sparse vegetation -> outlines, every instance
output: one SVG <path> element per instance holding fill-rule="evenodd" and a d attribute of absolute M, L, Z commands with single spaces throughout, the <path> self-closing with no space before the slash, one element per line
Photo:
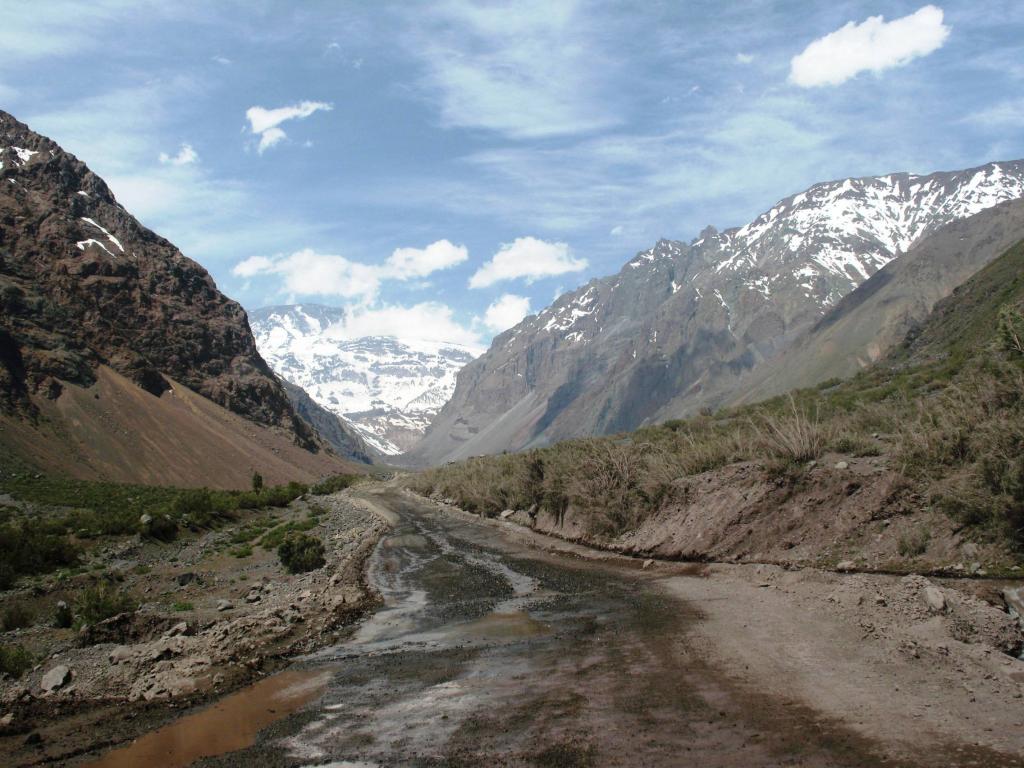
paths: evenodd
<path fill-rule="evenodd" d="M 313 495 L 326 495 L 340 491 L 349 487 L 359 480 L 361 476 L 350 474 L 340 474 L 328 477 L 316 483 L 309 488 L 309 493 Z"/>
<path fill-rule="evenodd" d="M 19 645 L 0 645 L 0 673 L 9 675 L 14 678 L 19 678 L 34 665 L 35 662 L 31 654 L 23 647 Z"/>
<path fill-rule="evenodd" d="M 185 612 L 194 610 L 194 604 L 188 601 L 177 601 L 172 604 L 172 610 L 176 612 Z"/>
<path fill-rule="evenodd" d="M 45 476 L 17 464 L 0 473 L 0 491 L 19 499 L 47 508 L 44 512 L 22 513 L 16 507 L 0 506 L 0 550 L 6 554 L 0 562 L 0 590 L 10 589 L 19 577 L 58 571 L 66 578 L 77 574 L 84 542 L 98 537 L 139 534 L 163 543 L 172 541 L 185 529 L 195 531 L 214 528 L 236 518 L 239 510 L 285 507 L 310 491 L 306 485 L 296 482 L 266 488 L 254 475 L 254 491 L 224 491 L 205 489 L 190 489 L 85 481 Z M 354 480 L 348 476 L 327 479 L 328 488 L 337 489 Z M 234 540 L 236 544 L 252 541 L 275 525 L 275 521 L 242 540 Z"/>
<path fill-rule="evenodd" d="M 16 603 L 6 607 L 3 612 L 1 624 L 4 632 L 27 627 L 32 625 L 34 618 L 32 611 L 26 606 L 20 603 Z"/>
<path fill-rule="evenodd" d="M 325 547 L 318 539 L 303 533 L 293 531 L 287 534 L 278 548 L 278 555 L 283 565 L 289 573 L 303 573 L 321 568 L 325 563 Z"/>
<path fill-rule="evenodd" d="M 92 625 L 103 620 L 122 613 L 135 611 L 137 603 L 132 596 L 121 591 L 108 581 L 101 583 L 83 590 L 75 604 L 75 617 L 78 624 Z"/>
<path fill-rule="evenodd" d="M 789 485 L 803 481 L 809 462 L 831 452 L 857 457 L 882 455 L 922 497 L 964 525 L 1024 548 L 1024 270 L 1024 243 L 979 273 L 972 288 L 955 294 L 956 311 L 939 312 L 925 330 L 915 334 L 883 364 L 867 370 L 847 382 L 832 381 L 759 404 L 646 427 L 626 435 L 574 440 L 517 454 L 475 458 L 420 473 L 410 482 L 420 493 L 451 499 L 469 511 L 491 517 L 506 509 L 543 510 L 561 519 L 570 507 L 592 535 L 611 536 L 631 528 L 684 494 L 687 478 L 737 462 L 755 462 L 771 478 Z M 920 532 L 897 543 L 901 555 L 914 558 L 927 550 L 928 536 Z"/>

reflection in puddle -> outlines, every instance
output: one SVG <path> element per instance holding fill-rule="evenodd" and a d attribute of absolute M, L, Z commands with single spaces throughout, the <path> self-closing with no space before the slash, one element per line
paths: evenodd
<path fill-rule="evenodd" d="M 85 768 L 133 768 L 139 766 L 160 766 L 164 768 L 175 768 L 187 766 L 199 759 L 238 750 L 253 744 L 259 731 L 295 711 L 322 692 L 334 671 L 330 669 L 292 670 L 274 675 L 249 686 L 203 710 L 187 716 L 140 738 L 126 747 L 111 751 L 95 762 L 88 764 Z"/>

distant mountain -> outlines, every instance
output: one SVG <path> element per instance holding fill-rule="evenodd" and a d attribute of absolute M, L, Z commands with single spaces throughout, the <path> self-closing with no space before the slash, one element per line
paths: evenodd
<path fill-rule="evenodd" d="M 459 344 L 377 336 L 352 339 L 342 337 L 338 328 L 345 318 L 345 310 L 314 304 L 269 307 L 255 310 L 249 315 L 260 352 L 281 377 L 301 387 L 320 405 L 342 418 L 355 429 L 370 447 L 386 455 L 398 455 L 420 439 L 431 419 L 447 401 L 454 389 L 456 373 L 474 358 L 474 350 Z"/>
<path fill-rule="evenodd" d="M 782 200 L 745 226 L 720 232 L 709 226 L 692 243 L 664 240 L 633 258 L 616 276 L 593 280 L 495 339 L 489 351 L 460 372 L 455 392 L 409 457 L 427 463 L 546 444 L 563 438 L 628 430 L 644 423 L 682 415 L 726 402 L 752 370 L 786 349 L 846 295 L 917 242 L 947 224 L 1024 195 L 1024 161 L 1015 161 L 922 176 L 903 173 L 822 183 Z"/>
<path fill-rule="evenodd" d="M 303 479 L 348 466 L 326 452 L 316 431 L 296 414 L 283 387 L 259 354 L 242 308 L 221 293 L 206 270 L 142 225 L 116 201 L 106 184 L 80 161 L 5 112 L 0 112 L 0 415 L 0 448 L 28 452 L 35 463 L 83 476 L 100 475 L 115 479 L 219 485 L 246 485 L 254 468 L 273 480 Z"/>

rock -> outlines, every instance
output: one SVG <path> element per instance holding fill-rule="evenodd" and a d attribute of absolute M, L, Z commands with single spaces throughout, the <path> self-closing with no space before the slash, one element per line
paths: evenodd
<path fill-rule="evenodd" d="M 1015 588 L 1007 588 L 1003 590 L 1003 598 L 1011 614 L 1016 614 L 1019 623 L 1024 627 L 1024 587 L 1017 587 Z"/>
<path fill-rule="evenodd" d="M 0 728 L 5 728 L 11 725 L 14 717 L 13 713 L 8 713 L 1 717 L 0 718 Z"/>
<path fill-rule="evenodd" d="M 972 574 L 977 574 L 981 569 L 981 562 L 972 562 L 969 568 L 968 572 Z"/>
<path fill-rule="evenodd" d="M 196 580 L 196 574 L 192 572 L 185 572 L 177 576 L 177 581 L 178 585 L 184 587 Z"/>
<path fill-rule="evenodd" d="M 515 510 L 510 509 L 506 509 L 500 513 L 500 518 L 504 520 L 509 518 L 515 514 Z"/>
<path fill-rule="evenodd" d="M 855 562 L 851 560 L 845 560 L 838 563 L 835 570 L 842 571 L 851 571 L 855 570 L 856 566 Z"/>
<path fill-rule="evenodd" d="M 933 585 L 929 585 L 924 588 L 922 593 L 925 601 L 929 608 L 934 613 L 943 613 L 946 608 L 946 602 L 944 594 L 939 588 Z"/>
<path fill-rule="evenodd" d="M 882 606 L 886 606 L 886 600 L 884 596 L 880 593 L 876 593 L 874 597 L 874 601 L 877 605 Z"/>
<path fill-rule="evenodd" d="M 169 638 L 191 634 L 189 625 L 186 621 L 182 621 L 173 626 L 164 634 L 164 638 Z"/>
<path fill-rule="evenodd" d="M 646 559 L 642 565 L 642 569 L 645 570 L 655 565 L 655 561 L 652 559 Z"/>
<path fill-rule="evenodd" d="M 840 461 L 835 463 L 834 468 L 838 470 L 843 470 L 848 469 L 849 465 L 847 461 Z"/>
<path fill-rule="evenodd" d="M 41 689 L 46 692 L 54 691 L 62 687 L 71 681 L 72 677 L 72 670 L 66 665 L 58 665 L 44 674 L 41 680 L 40 685 Z"/>
<path fill-rule="evenodd" d="M 120 664 L 130 660 L 133 655 L 132 649 L 127 646 L 122 645 L 114 648 L 108 655 L 108 659 L 111 664 Z"/>
<path fill-rule="evenodd" d="M 967 542 L 962 544 L 960 549 L 964 557 L 967 558 L 972 559 L 977 557 L 979 552 L 979 548 L 977 544 L 973 542 Z"/>
<path fill-rule="evenodd" d="M 222 599 L 217 602 L 216 610 L 220 612 L 231 610 L 234 608 L 233 604 L 229 601 L 225 599 Z"/>
<path fill-rule="evenodd" d="M 140 525 L 147 526 L 151 523 L 153 519 L 151 515 L 145 513 L 140 516 L 139 521 Z"/>
<path fill-rule="evenodd" d="M 258 587 L 254 587 L 245 597 L 245 601 L 251 604 L 255 603 L 260 602 L 262 598 L 261 591 Z"/>
<path fill-rule="evenodd" d="M 43 740 L 41 734 L 37 731 L 29 734 L 26 738 L 24 742 L 25 746 L 38 746 L 42 744 Z"/>

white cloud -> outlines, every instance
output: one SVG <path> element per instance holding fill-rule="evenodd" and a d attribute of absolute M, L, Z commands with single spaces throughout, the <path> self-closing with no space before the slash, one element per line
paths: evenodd
<path fill-rule="evenodd" d="M 801 87 L 814 87 L 840 84 L 865 71 L 877 73 L 887 69 L 904 65 L 915 59 L 932 53 L 944 44 L 950 33 L 950 27 L 943 24 L 943 10 L 933 5 L 927 5 L 909 15 L 886 23 L 882 15 L 870 17 L 860 24 L 851 21 L 839 29 L 810 43 L 804 51 L 791 59 L 790 81 Z"/>
<path fill-rule="evenodd" d="M 525 278 L 529 284 L 538 279 L 582 270 L 587 267 L 587 260 L 572 257 L 569 246 L 562 242 L 551 243 L 530 236 L 518 238 L 512 243 L 503 244 L 498 252 L 472 275 L 469 282 L 469 288 L 484 288 L 504 280 Z"/>
<path fill-rule="evenodd" d="M 235 276 L 248 279 L 262 275 L 282 277 L 280 292 L 295 295 L 337 296 L 356 299 L 368 304 L 376 299 L 382 282 L 388 280 L 404 280 L 424 278 L 436 271 L 449 268 L 468 260 L 468 250 L 463 246 L 456 246 L 444 238 L 423 248 L 396 248 L 384 264 L 376 265 L 352 261 L 341 255 L 322 254 L 308 248 L 290 254 L 270 257 L 260 255 L 250 257 L 236 264 L 231 271 Z"/>
<path fill-rule="evenodd" d="M 736 54 L 736 61 L 740 64 L 749 64 L 753 62 L 755 57 L 751 54 L 740 52 Z"/>
<path fill-rule="evenodd" d="M 286 138 L 286 134 L 279 124 L 289 120 L 306 118 L 318 111 L 329 111 L 333 110 L 333 105 L 325 102 L 311 101 L 304 101 L 294 105 L 271 109 L 258 106 L 250 107 L 246 112 L 246 117 L 250 124 L 250 129 L 253 134 L 260 137 L 258 151 L 261 154 L 267 149 L 279 143 Z"/>
<path fill-rule="evenodd" d="M 281 291 L 297 295 L 335 296 L 368 302 L 373 300 L 379 291 L 380 281 L 379 268 L 351 261 L 340 255 L 321 254 L 307 248 L 288 255 L 270 258 L 261 256 L 251 257 L 235 265 L 232 272 L 235 276 L 249 278 L 261 275 L 274 275 L 282 278 Z"/>
<path fill-rule="evenodd" d="M 186 143 L 181 145 L 180 149 L 176 155 L 171 156 L 161 151 L 159 157 L 160 164 L 180 166 L 193 164 L 199 162 L 199 156 L 191 145 Z"/>
<path fill-rule="evenodd" d="M 531 313 L 529 298 L 512 294 L 504 294 L 489 305 L 484 314 L 483 322 L 488 329 L 495 333 L 499 333 L 514 326 L 524 318 Z"/>
<path fill-rule="evenodd" d="M 401 280 L 425 277 L 436 271 L 449 268 L 464 262 L 469 258 L 468 249 L 461 245 L 456 246 L 446 239 L 435 242 L 423 248 L 406 247 L 395 249 L 387 261 L 385 267 L 389 276 Z"/>
<path fill-rule="evenodd" d="M 231 65 L 233 63 L 231 59 L 227 57 L 221 55 L 217 55 L 212 57 L 212 61 L 225 66 Z"/>
<path fill-rule="evenodd" d="M 622 225 L 617 225 L 610 230 L 609 234 L 613 236 L 618 236 L 623 234 L 624 229 Z"/>
<path fill-rule="evenodd" d="M 349 308 L 344 321 L 332 327 L 330 333 L 342 338 L 357 338 L 367 336 L 392 336 L 406 340 L 445 341 L 466 345 L 478 353 L 483 351 L 479 334 L 456 321 L 452 308 L 440 302 L 424 302 L 410 306 L 389 305 L 373 308 L 361 307 Z"/>

